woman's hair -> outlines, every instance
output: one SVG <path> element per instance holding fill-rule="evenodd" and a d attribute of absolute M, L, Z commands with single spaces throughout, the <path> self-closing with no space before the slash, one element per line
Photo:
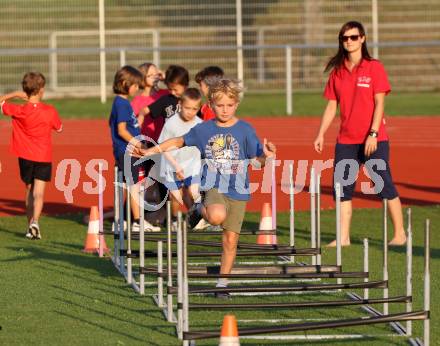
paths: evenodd
<path fill-rule="evenodd" d="M 22 88 L 28 97 L 35 95 L 37 95 L 42 88 L 44 88 L 46 80 L 43 74 L 39 72 L 29 72 L 24 75 L 22 82 Z"/>
<path fill-rule="evenodd" d="M 187 70 L 183 67 L 179 65 L 169 65 L 165 73 L 165 84 L 174 83 L 185 86 L 189 86 L 189 74 Z"/>
<path fill-rule="evenodd" d="M 200 101 L 202 98 L 202 96 L 200 92 L 197 88 L 187 88 L 183 93 L 181 96 L 181 102 L 183 102 L 186 100 Z"/>
<path fill-rule="evenodd" d="M 357 28 L 361 37 L 365 37 L 365 30 L 363 26 L 360 22 L 354 21 L 349 21 L 342 26 L 339 32 L 338 38 L 339 44 L 338 51 L 335 56 L 329 59 L 324 71 L 325 72 L 332 70 L 334 68 L 339 68 L 343 65 L 344 61 L 348 56 L 348 52 L 344 49 L 343 42 L 343 36 L 345 32 L 351 29 Z M 367 60 L 371 60 L 372 58 L 368 52 L 366 40 L 362 43 L 361 53 L 362 51 L 362 58 Z"/>
<path fill-rule="evenodd" d="M 114 78 L 113 87 L 113 93 L 123 95 L 128 95 L 130 87 L 135 84 L 142 85 L 142 76 L 141 72 L 137 69 L 131 66 L 126 65 L 117 71 Z"/>
<path fill-rule="evenodd" d="M 149 70 L 151 66 L 155 66 L 153 63 L 147 62 L 138 66 L 138 70 L 141 72 L 142 76 L 142 83 L 140 84 L 140 88 L 143 89 L 146 87 L 146 81 L 148 73 Z M 155 87 L 154 85 L 153 87 Z"/>
<path fill-rule="evenodd" d="M 203 81 L 207 82 L 206 81 L 207 79 L 212 81 L 215 79 L 219 79 L 224 77 L 224 71 L 218 66 L 207 66 L 200 71 L 195 75 L 195 79 L 196 83 L 200 83 Z M 206 83 L 209 84 L 211 83 Z"/>
<path fill-rule="evenodd" d="M 210 102 L 214 102 L 218 99 L 223 95 L 225 95 L 233 99 L 237 102 L 240 102 L 240 94 L 242 93 L 243 89 L 239 80 L 226 79 L 222 78 L 217 80 L 210 86 L 209 91 L 208 98 Z"/>

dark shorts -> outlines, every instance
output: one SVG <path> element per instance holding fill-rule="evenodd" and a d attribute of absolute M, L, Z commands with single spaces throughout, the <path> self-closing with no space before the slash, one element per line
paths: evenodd
<path fill-rule="evenodd" d="M 136 163 L 139 159 L 135 157 L 129 157 L 130 160 L 126 163 L 128 163 L 126 169 L 124 169 L 124 155 L 120 155 L 116 160 L 116 164 L 119 170 L 123 172 L 124 181 L 130 185 L 132 185 L 136 184 L 139 180 L 139 172 L 142 167 L 145 170 L 146 165 L 145 162 L 140 163 L 136 164 Z"/>
<path fill-rule="evenodd" d="M 52 163 L 48 162 L 38 162 L 20 158 L 18 159 L 19 163 L 20 175 L 21 179 L 24 183 L 28 185 L 33 183 L 34 179 L 37 179 L 42 181 L 49 182 L 51 179 Z"/>
<path fill-rule="evenodd" d="M 369 177 L 372 179 L 374 187 L 374 193 L 382 199 L 393 199 L 398 197 L 398 193 L 394 185 L 389 164 L 389 141 L 382 141 L 378 143 L 377 149 L 370 157 L 366 158 L 364 154 L 364 144 L 343 144 L 337 143 L 335 149 L 334 172 L 333 178 L 334 182 L 340 182 L 342 188 L 341 193 L 341 201 L 347 201 L 352 199 L 360 166 L 363 165 L 366 167 Z"/>

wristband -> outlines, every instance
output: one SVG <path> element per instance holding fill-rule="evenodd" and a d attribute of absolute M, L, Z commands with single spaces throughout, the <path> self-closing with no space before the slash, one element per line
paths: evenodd
<path fill-rule="evenodd" d="M 369 132 L 369 136 L 375 138 L 379 137 L 378 136 L 378 132 L 373 130 L 372 130 Z"/>

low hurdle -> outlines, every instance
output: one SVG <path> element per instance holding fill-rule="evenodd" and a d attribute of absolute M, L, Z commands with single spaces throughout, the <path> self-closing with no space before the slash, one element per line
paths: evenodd
<path fill-rule="evenodd" d="M 424 279 L 425 283 L 424 292 L 424 309 L 419 311 L 408 311 L 409 304 L 412 300 L 411 296 L 375 299 L 352 300 L 347 302 L 315 302 L 311 305 L 308 303 L 300 303 L 296 305 L 285 304 L 280 306 L 285 308 L 298 307 L 326 307 L 342 305 L 385 304 L 393 303 L 395 302 L 406 303 L 406 311 L 401 313 L 393 314 L 383 314 L 374 316 L 316 323 L 314 322 L 295 324 L 290 324 L 283 326 L 255 328 L 240 328 L 240 336 L 251 336 L 272 333 L 279 333 L 297 331 L 305 331 L 341 327 L 345 327 L 404 321 L 408 323 L 414 320 L 424 320 L 424 335 L 423 340 L 410 338 L 409 342 L 414 345 L 424 345 L 429 346 L 430 292 L 430 268 L 429 264 L 430 260 L 430 227 L 429 220 L 426 220 L 425 227 L 425 258 Z M 189 331 L 189 309 L 204 308 L 248 308 L 279 307 L 278 304 L 258 304 L 206 304 L 190 304 L 188 297 L 190 293 L 201 292 L 206 292 L 209 290 L 199 289 L 192 289 L 188 287 L 187 254 L 187 248 L 185 227 L 183 227 L 181 237 L 182 241 L 182 245 L 179 252 L 182 257 L 179 268 L 182 277 L 179 281 L 181 285 L 179 291 L 182 298 L 178 300 L 178 307 L 181 311 L 178 310 L 178 320 L 177 327 L 178 335 L 182 340 L 184 345 L 195 344 L 194 340 L 209 338 L 219 338 L 219 330 L 211 331 Z M 226 288 L 229 293 L 243 288 Z M 387 285 L 383 285 L 378 288 L 387 288 Z M 364 283 L 365 286 L 370 286 L 373 282 L 368 285 Z"/>

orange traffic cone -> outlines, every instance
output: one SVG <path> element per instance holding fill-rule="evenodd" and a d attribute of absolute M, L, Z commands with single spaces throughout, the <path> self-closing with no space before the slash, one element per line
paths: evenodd
<path fill-rule="evenodd" d="M 88 253 L 99 252 L 99 212 L 97 206 L 91 206 L 88 226 L 88 230 L 83 251 Z M 103 248 L 104 252 L 109 252 L 109 249 L 107 247 L 103 236 L 102 235 L 103 243 Z"/>
<path fill-rule="evenodd" d="M 271 207 L 270 203 L 264 203 L 262 209 L 260 222 L 259 229 L 260 231 L 257 237 L 257 244 L 262 245 L 277 245 L 277 237 L 275 233 L 277 230 L 273 230 L 272 219 L 272 214 Z"/>
<path fill-rule="evenodd" d="M 219 346 L 240 346 L 239 338 L 238 333 L 237 323 L 236 319 L 234 315 L 225 315 L 224 317 L 220 335 Z"/>

